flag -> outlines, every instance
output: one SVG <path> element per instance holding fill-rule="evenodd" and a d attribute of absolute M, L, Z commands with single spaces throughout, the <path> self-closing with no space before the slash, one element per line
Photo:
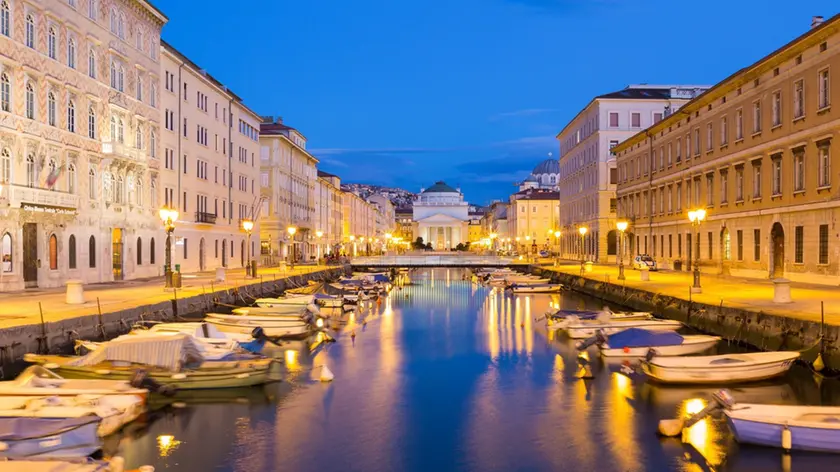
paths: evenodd
<path fill-rule="evenodd" d="M 65 166 L 63 164 L 51 171 L 49 175 L 47 176 L 45 181 L 47 188 L 52 188 L 60 176 Z"/>

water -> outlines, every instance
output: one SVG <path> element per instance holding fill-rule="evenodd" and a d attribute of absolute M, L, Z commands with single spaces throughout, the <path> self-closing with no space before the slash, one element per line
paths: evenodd
<path fill-rule="evenodd" d="M 130 468 L 149 463 L 159 470 L 212 471 L 540 471 L 544 470 L 595 471 L 682 471 L 725 470 L 740 471 L 833 470 L 837 456 L 797 453 L 787 458 L 778 450 L 737 445 L 722 420 L 707 420 L 691 428 L 687 444 L 658 438 L 654 432 L 658 419 L 701 408 L 713 388 L 668 388 L 653 386 L 617 373 L 620 368 L 593 361 L 594 380 L 577 380 L 578 365 L 573 344 L 566 338 L 553 339 L 535 319 L 550 307 L 598 309 L 601 303 L 572 293 L 511 297 L 461 281 L 461 270 L 438 269 L 410 274 L 413 284 L 395 292 L 379 306 L 353 316 L 336 336 L 338 341 L 312 356 L 293 350 L 279 354 L 287 360 L 289 372 L 285 382 L 260 388 L 223 392 L 195 393 L 182 408 L 163 408 L 117 437 L 109 438 L 106 451 L 124 456 Z M 831 380 L 818 385 L 806 368 L 796 368 L 782 380 L 734 389 L 735 398 L 750 402 L 824 404 L 840 404 L 837 385 Z M 310 380 L 311 365 L 327 364 L 336 378 L 327 385 Z"/>

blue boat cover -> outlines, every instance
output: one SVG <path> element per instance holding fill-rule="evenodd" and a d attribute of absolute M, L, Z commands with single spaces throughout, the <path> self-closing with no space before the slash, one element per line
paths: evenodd
<path fill-rule="evenodd" d="M 383 274 L 377 274 L 372 277 L 373 282 L 388 282 L 389 280 L 388 276 L 387 276 Z"/>
<path fill-rule="evenodd" d="M 683 337 L 677 333 L 673 332 L 655 332 L 638 328 L 629 328 L 612 335 L 608 337 L 608 344 L 610 348 L 624 348 L 668 346 L 680 345 L 683 341 Z"/>
<path fill-rule="evenodd" d="M 348 279 L 346 280 L 340 280 L 339 283 L 345 285 L 362 285 L 364 281 L 355 279 Z"/>
<path fill-rule="evenodd" d="M 256 354 L 260 354 L 263 349 L 265 345 L 265 338 L 261 339 L 256 339 L 251 341 L 245 342 L 238 342 L 238 345 L 243 349 L 251 353 Z"/>

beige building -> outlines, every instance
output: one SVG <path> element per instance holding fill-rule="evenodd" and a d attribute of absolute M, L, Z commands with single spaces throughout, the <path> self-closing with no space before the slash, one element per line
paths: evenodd
<path fill-rule="evenodd" d="M 558 214 L 559 196 L 557 191 L 541 189 L 526 189 L 512 195 L 507 213 L 508 223 L 510 227 L 512 250 L 523 252 L 534 253 L 540 250 L 551 250 L 557 243 L 554 233 L 558 226 Z"/>
<path fill-rule="evenodd" d="M 256 158 L 259 148 L 259 116 L 245 106 L 238 96 L 166 42 L 161 43 L 161 75 L 164 83 L 160 99 L 163 115 L 163 128 L 161 139 L 163 164 L 160 169 L 161 204 L 179 210 L 173 242 L 172 263 L 179 265 L 182 272 L 208 271 L 220 267 L 243 267 L 250 251 L 251 258 L 255 260 L 259 233 L 258 202 L 260 193 L 257 181 L 260 172 Z M 245 219 L 255 220 L 250 248 L 246 248 L 246 235 L 240 223 Z"/>
<path fill-rule="evenodd" d="M 755 63 L 747 66 L 683 106 L 680 111 L 615 147 L 619 171 L 618 216 L 630 220 L 630 253 L 648 252 L 670 268 L 678 262 L 687 270 L 698 254 L 702 270 L 754 277 L 783 277 L 794 280 L 837 285 L 840 281 L 840 237 L 834 223 L 840 216 L 840 205 L 836 198 L 838 153 L 832 151 L 840 132 L 840 111 L 831 108 L 832 102 L 840 101 L 836 69 L 840 67 L 840 17 L 836 16 L 823 23 L 817 17 L 811 30 Z M 700 208 L 708 211 L 696 237 L 687 217 L 687 211 Z"/>
<path fill-rule="evenodd" d="M 71 278 L 90 283 L 162 275 L 163 242 L 156 190 L 160 163 L 159 31 L 168 18 L 144 0 L 92 1 L 0 0 L 0 291 L 37 287 L 59 287 Z"/>
<path fill-rule="evenodd" d="M 342 191 L 342 218 L 343 224 L 342 239 L 344 247 L 344 253 L 351 256 L 366 254 L 374 250 L 374 238 L 376 234 L 376 208 L 353 192 Z"/>
<path fill-rule="evenodd" d="M 290 249 L 293 243 L 295 258 L 305 261 L 317 256 L 314 251 L 317 239 L 315 196 L 317 181 L 316 165 L 319 161 L 306 150 L 306 138 L 297 130 L 284 124 L 281 118 L 266 117 L 266 121 L 260 125 L 260 159 L 261 175 L 260 186 L 265 202 L 261 222 L 260 237 L 264 263 L 272 264 L 289 259 L 292 253 Z M 289 234 L 288 227 L 295 227 L 295 235 Z"/>
<path fill-rule="evenodd" d="M 342 196 L 339 177 L 319 170 L 317 174 L 317 180 L 315 196 L 315 211 L 316 243 L 315 253 L 318 258 L 339 251 L 342 240 Z"/>
<path fill-rule="evenodd" d="M 508 223 L 508 210 L 510 206 L 510 202 L 504 202 L 496 201 L 491 204 L 481 219 L 482 233 L 482 237 L 488 238 L 492 235 L 496 235 L 493 245 L 494 249 L 507 250 L 512 248 L 513 239 L 508 240 L 511 236 Z"/>
<path fill-rule="evenodd" d="M 380 239 L 384 238 L 386 234 L 393 234 L 396 228 L 396 221 L 395 207 L 387 196 L 376 194 L 369 196 L 367 201 L 377 209 L 376 218 L 376 228 L 375 237 Z"/>

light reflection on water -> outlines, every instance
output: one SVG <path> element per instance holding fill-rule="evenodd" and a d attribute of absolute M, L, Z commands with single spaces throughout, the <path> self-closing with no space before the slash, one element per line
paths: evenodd
<path fill-rule="evenodd" d="M 130 468 L 149 463 L 161 470 L 278 471 L 320 470 L 408 471 L 547 470 L 637 471 L 648 470 L 802 470 L 834 464 L 832 456 L 795 455 L 786 465 L 780 451 L 737 446 L 721 418 L 706 419 L 688 430 L 685 444 L 673 439 L 661 440 L 655 434 L 657 420 L 698 412 L 716 388 L 694 387 L 669 388 L 646 383 L 620 373 L 621 362 L 604 363 L 591 349 L 592 380 L 577 379 L 579 365 L 573 343 L 562 335 L 547 332 L 540 316 L 550 308 L 598 309 L 602 303 L 573 294 L 512 296 L 462 280 L 462 272 L 452 269 L 412 272 L 412 284 L 394 290 L 389 297 L 342 318 L 336 342 L 310 355 L 301 343 L 291 344 L 275 354 L 287 363 L 288 381 L 260 388 L 196 393 L 185 397 L 186 407 L 164 409 L 131 426 L 125 434 L 108 439 L 108 452 L 124 455 Z M 736 399 L 743 402 L 836 404 L 834 383 L 824 383 L 821 390 L 800 370 L 783 381 L 732 389 Z M 310 380 L 309 370 L 327 364 L 337 378 L 329 385 Z"/>

